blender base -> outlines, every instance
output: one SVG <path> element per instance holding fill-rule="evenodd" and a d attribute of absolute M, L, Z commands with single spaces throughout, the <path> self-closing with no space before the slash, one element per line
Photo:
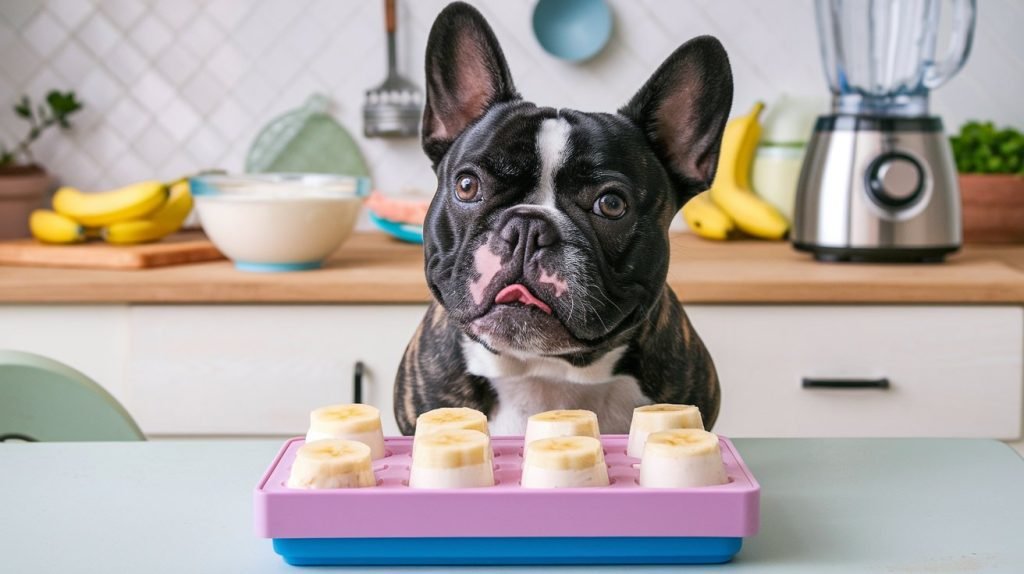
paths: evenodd
<path fill-rule="evenodd" d="M 886 263 L 942 263 L 948 255 L 959 250 L 959 246 L 924 247 L 920 248 L 866 248 L 844 247 L 830 247 L 801 243 L 794 243 L 794 248 L 798 250 L 811 253 L 817 261 L 824 262 Z"/>

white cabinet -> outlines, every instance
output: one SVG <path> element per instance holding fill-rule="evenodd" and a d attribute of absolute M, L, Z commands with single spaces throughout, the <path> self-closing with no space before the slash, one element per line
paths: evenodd
<path fill-rule="evenodd" d="M 223 305 L 211 306 L 132 306 L 130 313 L 131 348 L 125 377 L 131 388 L 130 409 L 145 432 L 152 434 L 251 435 L 305 433 L 309 410 L 327 404 L 353 401 L 353 367 L 357 361 L 365 362 L 364 401 L 381 409 L 386 434 L 399 434 L 392 412 L 392 386 L 404 349 L 424 314 L 426 306 Z"/>
<path fill-rule="evenodd" d="M 688 313 L 715 360 L 722 384 L 722 407 L 716 431 L 729 436 L 907 436 L 1020 438 L 1024 382 L 1024 310 L 1014 306 L 830 306 L 686 305 Z M 365 362 L 364 400 L 381 408 L 386 434 L 398 434 L 392 411 L 393 381 L 404 350 L 427 306 L 423 305 L 219 305 L 0 306 L 0 347 L 37 352 L 70 364 L 109 389 L 131 412 L 145 432 L 153 436 L 296 435 L 305 431 L 309 409 L 326 404 L 352 401 L 354 364 Z M 889 380 L 889 388 L 803 388 L 804 379 Z"/>
<path fill-rule="evenodd" d="M 0 349 L 15 350 L 39 354 L 66 364 L 98 382 L 123 404 L 127 402 L 128 390 L 124 382 L 124 370 L 127 358 L 128 340 L 127 321 L 128 307 L 123 305 L 0 305 Z"/>
<path fill-rule="evenodd" d="M 728 436 L 833 437 L 926 436 L 939 437 L 988 437 L 1008 439 L 1021 437 L 1022 385 L 1024 378 L 1024 318 L 1020 307 L 947 306 L 693 306 L 686 309 L 714 358 L 722 384 L 722 409 L 715 430 Z M 804 379 L 889 380 L 889 388 L 804 388 Z"/>

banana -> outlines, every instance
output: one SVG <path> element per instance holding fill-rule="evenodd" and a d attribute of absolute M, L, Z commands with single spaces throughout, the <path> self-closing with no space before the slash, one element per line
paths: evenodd
<path fill-rule="evenodd" d="M 576 436 L 588 436 L 596 438 L 600 437 L 598 421 L 596 414 L 587 410 L 552 410 L 533 415 L 528 418 L 527 426 L 524 441 L 527 445 L 536 440 L 548 438 Z"/>
<path fill-rule="evenodd" d="M 609 485 L 609 480 L 601 442 L 596 438 L 589 436 L 573 436 L 569 437 L 547 438 L 527 443 L 524 456 L 522 475 L 522 487 L 527 488 L 563 488 L 605 486 Z"/>
<path fill-rule="evenodd" d="M 702 429 L 675 429 L 653 433 L 648 437 L 641 460 L 639 481 L 641 486 L 653 488 L 684 488 L 710 486 L 724 484 L 727 480 L 721 455 L 718 436 Z"/>
<path fill-rule="evenodd" d="M 750 172 L 755 151 L 760 137 L 761 127 L 758 118 L 765 105 L 759 101 L 748 114 L 729 120 L 724 132 L 715 179 L 709 192 L 711 198 L 736 224 L 743 231 L 754 236 L 769 239 L 782 239 L 787 232 L 789 224 L 785 217 L 770 204 L 755 195 L 750 184 Z"/>
<path fill-rule="evenodd" d="M 363 404 L 341 404 L 326 406 L 313 410 L 310 414 L 310 424 L 306 437 L 307 443 L 324 439 L 342 439 L 359 442 L 367 445 L 370 449 L 370 455 L 373 460 L 386 456 L 380 412 L 376 407 Z"/>
<path fill-rule="evenodd" d="M 409 480 L 409 486 L 415 488 L 465 488 L 493 486 L 494 482 L 492 461 L 493 457 L 489 436 L 477 430 L 461 429 L 446 429 L 415 436 Z"/>
<path fill-rule="evenodd" d="M 700 411 L 697 407 L 689 405 L 661 404 L 654 404 L 635 408 L 631 423 L 628 443 L 627 456 L 640 458 L 645 444 L 650 433 L 666 430 L 691 428 L 704 429 Z"/>
<path fill-rule="evenodd" d="M 486 416 L 479 411 L 469 408 L 460 407 L 456 408 L 441 408 L 432 410 L 422 414 L 417 419 L 414 433 L 416 437 L 441 430 L 460 429 L 471 429 L 489 435 Z"/>
<path fill-rule="evenodd" d="M 289 488 L 310 489 L 357 488 L 376 486 L 376 480 L 372 467 L 369 447 L 362 443 L 353 441 L 336 439 L 326 439 L 307 443 L 298 449 L 287 483 Z"/>
<path fill-rule="evenodd" d="M 188 182 L 176 182 L 171 186 L 168 199 L 161 207 L 144 219 L 117 222 L 109 225 L 103 229 L 102 236 L 108 243 L 117 244 L 135 244 L 158 240 L 180 229 L 193 207 L 193 201 Z"/>
<path fill-rule="evenodd" d="M 728 239 L 735 230 L 735 222 L 719 207 L 711 200 L 709 192 L 705 191 L 688 201 L 682 208 L 682 214 L 690 229 L 699 236 L 709 239 L 720 240 Z"/>
<path fill-rule="evenodd" d="M 777 240 L 783 239 L 789 228 L 789 223 L 785 218 L 775 207 L 748 191 L 733 190 L 716 192 L 713 187 L 713 197 L 716 203 L 731 217 L 736 221 L 736 225 L 744 232 L 759 238 Z"/>
<path fill-rule="evenodd" d="M 85 193 L 70 187 L 60 187 L 53 198 L 53 207 L 55 211 L 73 219 L 86 226 L 95 227 L 103 227 L 117 222 L 143 218 L 158 210 L 168 198 L 168 189 L 163 183 L 155 181 L 145 181 L 110 191 L 97 193 Z"/>
<path fill-rule="evenodd" d="M 38 240 L 45 243 L 62 244 L 80 243 L 86 241 L 86 231 L 84 227 L 72 219 L 50 210 L 36 209 L 30 214 L 29 224 L 32 235 Z"/>
<path fill-rule="evenodd" d="M 725 187 L 746 190 L 751 190 L 750 173 L 753 160 L 760 137 L 761 131 L 759 117 L 764 108 L 763 102 L 757 102 L 747 114 L 733 118 L 729 120 L 724 131 L 713 188 L 721 184 Z"/>

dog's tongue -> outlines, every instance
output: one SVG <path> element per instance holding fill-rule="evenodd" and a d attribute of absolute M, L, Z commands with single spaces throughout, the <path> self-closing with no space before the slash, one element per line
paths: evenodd
<path fill-rule="evenodd" d="M 502 304 L 517 302 L 527 305 L 531 305 L 550 315 L 552 312 L 549 306 L 532 294 L 528 288 L 521 284 L 511 284 L 502 289 L 497 295 L 495 299 L 495 303 Z"/>

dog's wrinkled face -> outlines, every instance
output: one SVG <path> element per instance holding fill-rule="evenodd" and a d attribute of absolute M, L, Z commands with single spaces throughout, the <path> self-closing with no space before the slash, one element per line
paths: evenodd
<path fill-rule="evenodd" d="M 712 179 L 722 132 L 731 101 L 731 79 L 725 54 L 715 39 L 701 38 L 682 46 L 618 114 L 587 113 L 539 106 L 521 100 L 513 86 L 504 58 L 490 28 L 473 8 L 457 3 L 445 9 L 434 24 L 427 50 L 427 101 L 423 129 L 424 147 L 435 166 L 439 185 L 425 222 L 426 272 L 429 286 L 440 303 L 469 336 L 496 352 L 564 356 L 599 348 L 639 323 L 664 286 L 669 254 L 667 230 L 674 214 L 689 197 L 707 187 Z"/>

